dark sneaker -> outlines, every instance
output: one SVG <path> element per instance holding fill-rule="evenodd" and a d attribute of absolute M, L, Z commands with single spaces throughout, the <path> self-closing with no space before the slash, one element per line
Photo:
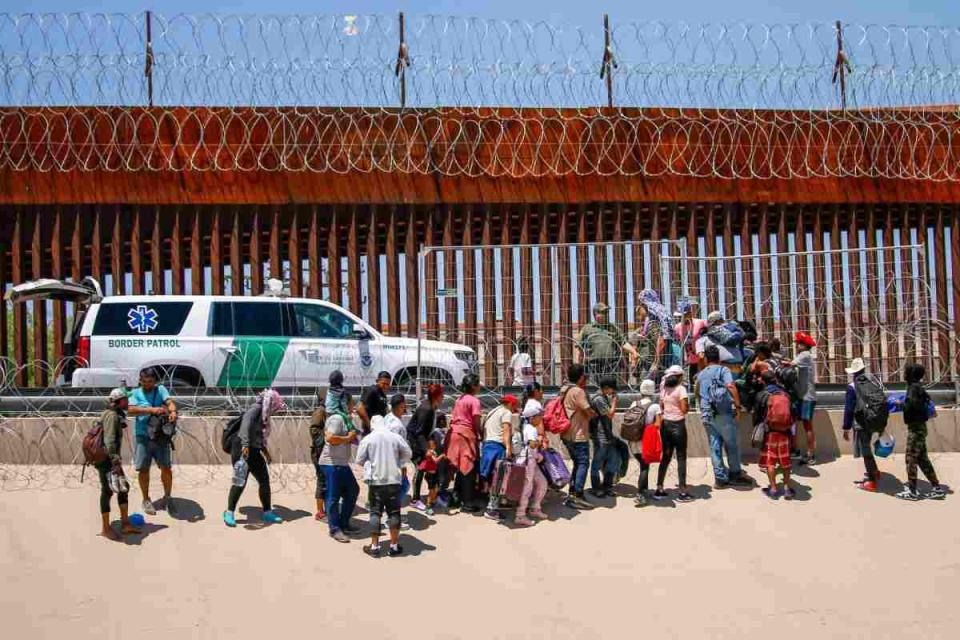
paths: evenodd
<path fill-rule="evenodd" d="M 947 495 L 947 489 L 942 485 L 936 485 L 931 488 L 931 490 L 926 494 L 926 498 L 936 500 L 944 500 Z"/>
<path fill-rule="evenodd" d="M 499 521 L 502 517 L 499 511 L 490 509 L 489 509 L 484 512 L 484 517 L 492 520 Z"/>
<path fill-rule="evenodd" d="M 639 493 L 635 498 L 635 505 L 638 509 L 649 505 L 649 502 L 646 497 L 643 493 Z"/>
<path fill-rule="evenodd" d="M 682 492 L 677 495 L 676 501 L 683 503 L 691 502 L 695 500 L 694 496 L 686 492 Z"/>
<path fill-rule="evenodd" d="M 809 466 L 814 466 L 818 463 L 815 454 L 809 453 L 804 457 L 804 463 Z"/>
<path fill-rule="evenodd" d="M 391 546 L 388 551 L 388 557 L 397 557 L 403 555 L 404 551 L 402 545 L 398 545 L 395 547 Z"/>
<path fill-rule="evenodd" d="M 716 490 L 721 490 L 729 488 L 731 486 L 729 481 L 725 480 L 716 479 L 713 488 Z"/>
<path fill-rule="evenodd" d="M 730 484 L 741 487 L 746 486 L 753 487 L 754 483 L 753 479 L 748 476 L 742 474 L 737 476 L 731 477 Z"/>
<path fill-rule="evenodd" d="M 901 491 L 896 494 L 897 498 L 908 501 L 918 501 L 924 498 L 918 491 L 914 490 L 907 486 L 905 486 Z"/>
<path fill-rule="evenodd" d="M 578 509 L 589 510 L 593 509 L 594 505 L 589 502 L 582 496 L 573 496 L 571 499 L 573 506 Z"/>
<path fill-rule="evenodd" d="M 766 487 L 762 489 L 763 495 L 773 500 L 779 499 L 780 495 L 779 491 L 777 489 L 770 487 Z"/>
<path fill-rule="evenodd" d="M 668 497 L 666 492 L 661 489 L 657 489 L 653 495 L 653 499 L 658 501 L 666 499 Z"/>
<path fill-rule="evenodd" d="M 369 545 L 363 545 L 363 552 L 367 555 L 375 558 L 379 558 L 381 554 L 381 549 L 380 545 L 375 546 Z"/>

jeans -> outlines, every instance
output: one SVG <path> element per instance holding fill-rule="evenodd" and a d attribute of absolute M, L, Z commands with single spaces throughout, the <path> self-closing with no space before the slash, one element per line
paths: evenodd
<path fill-rule="evenodd" d="M 321 465 L 326 475 L 326 490 L 325 509 L 331 534 L 341 531 L 344 526 L 348 526 L 359 494 L 359 486 L 353 474 L 352 469 L 348 466 Z"/>
<path fill-rule="evenodd" d="M 742 472 L 737 430 L 737 423 L 732 414 L 714 414 L 704 417 L 703 423 L 709 439 L 711 459 L 714 471 L 715 479 L 722 482 L 728 481 L 732 476 L 739 476 Z M 726 450 L 727 464 L 723 463 L 723 449 Z"/>
<path fill-rule="evenodd" d="M 590 464 L 590 446 L 589 442 L 566 442 L 565 440 L 564 444 L 573 462 L 571 489 L 572 495 L 579 495 L 583 493 Z"/>
<path fill-rule="evenodd" d="M 611 444 L 606 444 L 595 448 L 594 455 L 590 472 L 591 484 L 592 489 L 596 491 L 600 489 L 608 490 L 612 489 L 614 480 L 619 470 L 621 460 L 615 445 Z M 601 471 L 603 475 L 601 483 Z"/>

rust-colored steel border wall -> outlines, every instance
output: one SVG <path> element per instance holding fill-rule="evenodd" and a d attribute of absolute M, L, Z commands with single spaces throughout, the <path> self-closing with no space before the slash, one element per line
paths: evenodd
<path fill-rule="evenodd" d="M 415 337 L 418 326 L 401 312 L 419 307 L 416 252 L 422 244 L 454 246 L 529 242 L 560 243 L 659 238 L 685 241 L 688 256 L 711 255 L 719 241 L 732 256 L 733 237 L 740 234 L 742 255 L 753 245 L 766 251 L 777 237 L 777 247 L 854 249 L 840 238 L 859 239 L 856 228 L 866 228 L 863 247 L 892 246 L 895 229 L 903 245 L 914 239 L 925 244 L 929 282 L 935 281 L 933 319 L 938 353 L 936 379 L 948 379 L 951 333 L 960 330 L 956 312 L 948 318 L 948 299 L 960 310 L 960 206 L 935 204 L 847 205 L 800 205 L 697 203 L 598 202 L 577 204 L 545 202 L 536 206 L 520 203 L 478 203 L 429 206 L 410 204 L 374 205 L 104 205 L 0 206 L 3 225 L 0 237 L 0 281 L 7 283 L 42 277 L 79 279 L 88 273 L 108 284 L 106 294 L 180 293 L 201 292 L 243 294 L 261 292 L 266 276 L 286 277 L 294 294 L 328 299 L 343 304 L 378 328 Z M 56 362 L 62 355 L 62 340 L 69 323 L 65 304 L 0 306 L 0 351 L 23 365 L 31 352 L 35 359 Z M 504 295 L 500 323 L 525 333 L 544 334 L 533 315 L 535 291 L 522 285 L 518 295 Z M 469 341 L 478 328 L 476 297 L 469 294 L 475 268 L 490 271 L 490 260 L 475 266 L 472 257 L 465 259 L 465 317 L 461 327 L 454 318 L 443 329 L 449 339 Z M 577 308 L 581 317 L 560 321 L 558 349 L 568 351 L 577 324 L 586 320 L 587 300 L 570 303 L 569 264 L 559 262 L 559 308 Z M 759 283 L 764 304 L 773 304 L 767 297 L 778 295 L 764 266 L 747 263 L 743 272 L 744 296 L 754 296 L 753 283 Z M 726 285 L 690 278 L 691 295 L 715 300 L 716 289 Z M 839 260 L 833 260 L 832 281 L 859 277 L 859 261 L 851 258 L 845 274 Z M 515 264 L 503 261 L 502 278 L 511 282 L 513 268 L 529 274 L 529 254 Z M 597 269 L 598 290 L 606 291 L 606 278 L 623 279 L 625 274 Z M 857 331 L 868 318 L 854 307 L 846 331 Z M 479 328 L 493 322 L 491 295 L 483 295 L 485 309 Z M 427 296 L 428 322 L 436 320 L 436 297 Z M 38 369 L 33 384 L 48 384 L 52 375 Z M 634 264 L 634 280 L 644 282 L 643 261 Z M 428 275 L 438 269 L 433 258 L 424 265 Z M 823 371 L 829 380 L 843 378 L 840 371 Z M 837 322 L 844 322 L 839 302 L 833 306 Z M 952 273 L 947 273 L 946 253 L 951 252 Z M 887 309 L 897 306 L 888 290 Z M 26 368 L 16 383 L 27 384 Z M 772 314 L 765 310 L 759 318 L 772 321 Z M 8 314 L 12 312 L 12 333 L 7 331 Z M 789 309 L 790 300 L 780 300 L 781 309 Z M 569 361 L 570 353 L 560 353 L 560 361 Z M 246 282 L 232 274 L 249 273 Z M 27 309 L 35 320 L 28 327 Z M 385 280 L 385 298 L 378 285 Z"/>

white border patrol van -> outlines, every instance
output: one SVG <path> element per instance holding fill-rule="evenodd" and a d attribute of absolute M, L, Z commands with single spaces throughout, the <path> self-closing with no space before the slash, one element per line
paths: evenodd
<path fill-rule="evenodd" d="M 389 371 L 398 387 L 410 386 L 415 381 L 418 367 L 418 343 L 417 339 L 385 336 L 344 308 L 326 301 L 270 295 L 256 297 L 177 295 L 104 297 L 98 281 L 88 277 L 79 283 L 42 279 L 14 286 L 6 296 L 13 302 L 55 299 L 75 304 L 74 326 L 68 332 L 64 351 L 69 356 L 60 383 L 78 387 L 113 387 L 123 382 L 135 386 L 140 369 L 156 366 L 166 383 L 176 387 L 324 387 L 333 369 L 343 372 L 346 386 L 358 387 L 372 383 L 380 370 Z M 420 381 L 458 384 L 464 374 L 476 371 L 476 352 L 468 346 L 424 339 L 419 344 Z"/>

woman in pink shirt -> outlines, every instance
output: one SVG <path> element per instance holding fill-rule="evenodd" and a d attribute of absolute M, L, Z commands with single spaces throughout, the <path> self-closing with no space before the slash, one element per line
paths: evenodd
<path fill-rule="evenodd" d="M 679 365 L 675 365 L 666 370 L 661 386 L 660 406 L 662 418 L 661 435 L 663 446 L 663 452 L 657 475 L 657 488 L 654 494 L 654 499 L 664 499 L 667 495 L 663 488 L 666 473 L 675 451 L 677 459 L 679 487 L 678 502 L 688 502 L 694 499 L 688 492 L 686 483 L 687 449 L 687 434 L 685 418 L 689 407 L 687 388 L 682 384 L 683 370 Z"/>
<path fill-rule="evenodd" d="M 453 506 L 459 505 L 462 512 L 473 513 L 479 510 L 473 503 L 474 493 L 477 480 L 477 465 L 482 408 L 479 400 L 476 396 L 480 389 L 479 377 L 474 374 L 468 374 L 463 379 L 460 389 L 463 395 L 456 401 L 450 419 L 450 438 L 446 454 L 450 465 L 456 472 Z"/>

